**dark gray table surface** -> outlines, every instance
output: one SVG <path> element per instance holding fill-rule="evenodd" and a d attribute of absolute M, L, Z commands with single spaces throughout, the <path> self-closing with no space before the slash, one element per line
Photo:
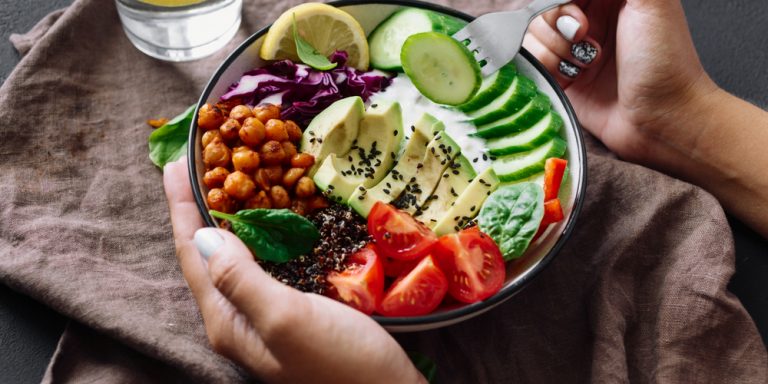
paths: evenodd
<path fill-rule="evenodd" d="M 683 0 L 694 39 L 707 71 L 725 89 L 764 108 L 768 105 L 768 24 L 768 2 L 764 0 L 731 0 L 714 2 L 710 0 Z M 0 383 L 26 383 L 39 382 L 67 320 L 60 315 L 31 299 L 0 284 Z M 737 254 L 736 273 L 729 287 L 743 303 L 757 324 L 764 339 L 768 344 L 768 249 L 768 242 L 734 219 L 730 219 L 734 234 Z M 73 0 L 0 0 L 0 83 L 4 82 L 20 58 L 8 41 L 9 34 L 16 32 L 25 32 L 50 11 L 66 6 Z"/>

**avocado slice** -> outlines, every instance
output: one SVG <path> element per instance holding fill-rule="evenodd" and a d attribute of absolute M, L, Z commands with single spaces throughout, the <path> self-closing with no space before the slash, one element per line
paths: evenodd
<path fill-rule="evenodd" d="M 348 203 L 354 210 L 366 218 L 374 204 L 378 201 L 389 203 L 402 193 L 408 181 L 416 174 L 418 165 L 422 162 L 426 153 L 428 144 L 436 133 L 444 129 L 444 125 L 433 116 L 425 113 L 417 122 L 410 126 L 411 134 L 403 152 L 393 169 L 377 184 L 370 188 L 357 188 L 350 197 Z"/>
<path fill-rule="evenodd" d="M 377 184 L 387 173 L 391 168 L 402 143 L 404 134 L 402 126 L 402 115 L 399 103 L 380 102 L 367 110 L 360 122 L 358 136 L 353 140 L 349 151 L 343 154 L 334 154 L 324 159 L 313 178 L 318 187 L 328 196 L 337 201 L 347 201 L 354 191 L 360 187 L 366 188 Z"/>
<path fill-rule="evenodd" d="M 425 204 L 426 200 L 430 197 L 440 181 L 444 171 L 451 164 L 452 160 L 460 154 L 460 147 L 445 131 L 437 133 L 427 146 L 424 159 L 414 176 L 409 179 L 404 191 L 395 202 L 395 206 L 413 215 L 419 207 Z"/>
<path fill-rule="evenodd" d="M 489 167 L 474 178 L 432 228 L 438 236 L 457 232 L 469 223 L 478 213 L 484 201 L 498 186 L 500 182 L 493 169 Z"/>
<path fill-rule="evenodd" d="M 365 111 L 365 107 L 361 97 L 353 96 L 336 101 L 321 112 L 313 119 L 303 133 L 300 148 L 301 152 L 309 153 L 315 157 L 317 163 L 307 172 L 310 176 L 314 175 L 322 162 L 331 154 L 344 154 L 348 152 L 354 140 L 357 136 L 361 120 Z"/>
<path fill-rule="evenodd" d="M 423 205 L 418 208 L 414 215 L 419 220 L 423 222 L 430 227 L 434 227 L 442 216 L 450 209 L 451 205 L 467 187 L 476 175 L 475 171 L 469 160 L 463 155 L 458 155 L 444 171 L 437 186 L 430 197 Z"/>

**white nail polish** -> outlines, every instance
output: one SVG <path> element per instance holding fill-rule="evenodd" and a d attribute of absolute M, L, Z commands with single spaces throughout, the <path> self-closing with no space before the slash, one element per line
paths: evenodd
<path fill-rule="evenodd" d="M 218 234 L 215 228 L 201 228 L 194 233 L 194 243 L 202 257 L 207 261 L 213 253 L 224 244 L 224 240 L 220 234 Z"/>
<path fill-rule="evenodd" d="M 560 32 L 567 40 L 572 41 L 574 40 L 576 34 L 582 25 L 574 18 L 570 16 L 565 15 L 558 18 L 556 24 L 557 28 Z"/>

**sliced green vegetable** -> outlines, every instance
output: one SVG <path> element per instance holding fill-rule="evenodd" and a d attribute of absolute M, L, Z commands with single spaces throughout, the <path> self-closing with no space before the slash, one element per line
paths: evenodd
<path fill-rule="evenodd" d="M 447 35 L 437 32 L 423 32 L 409 36 L 403 45 L 400 57 L 404 71 L 422 95 L 436 103 L 450 105 L 457 105 L 467 102 L 476 92 L 482 81 L 480 66 L 466 46 Z"/>
<path fill-rule="evenodd" d="M 175 117 L 164 125 L 154 130 L 150 135 L 148 139 L 149 151 L 149 158 L 158 167 L 163 168 L 166 164 L 177 160 L 187 152 L 187 144 L 190 127 L 194 116 L 195 107 L 193 104 L 183 113 Z"/>
<path fill-rule="evenodd" d="M 525 182 L 499 188 L 487 198 L 480 211 L 478 218 L 478 223 L 481 231 L 489 235 L 498 245 L 506 261 L 518 258 L 524 254 L 537 230 L 544 214 L 543 188 L 537 184 L 529 182 Z"/>
<path fill-rule="evenodd" d="M 250 210 L 242 210 L 234 214 L 228 214 L 213 210 L 208 212 L 214 217 L 227 220 L 231 223 L 232 231 L 249 247 L 256 257 L 260 259 L 280 263 L 289 261 L 303 254 L 309 254 L 320 235 L 316 227 L 306 218 L 287 209 L 252 209 Z"/>
<path fill-rule="evenodd" d="M 334 68 L 338 65 L 329 61 L 327 57 L 318 52 L 311 44 L 299 36 L 295 18 L 295 13 L 293 16 L 293 35 L 296 46 L 297 55 L 303 63 L 313 68 L 320 70 L 329 70 Z"/>

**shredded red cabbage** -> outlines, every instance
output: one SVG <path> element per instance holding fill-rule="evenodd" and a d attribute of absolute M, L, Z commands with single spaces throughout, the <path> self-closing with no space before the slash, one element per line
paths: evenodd
<path fill-rule="evenodd" d="M 347 60 L 347 52 L 337 51 L 330 56 L 330 61 L 338 64 L 336 68 L 328 71 L 319 71 L 305 65 L 286 60 L 271 63 L 266 66 L 246 72 L 237 83 L 232 85 L 220 100 L 228 100 L 232 98 L 240 98 L 242 102 L 251 106 L 259 105 L 266 97 L 282 94 L 282 106 L 281 119 L 291 119 L 305 127 L 320 112 L 335 101 L 350 96 L 360 96 L 365 102 L 374 93 L 382 90 L 391 84 L 393 76 L 379 71 L 364 72 L 345 65 Z"/>

